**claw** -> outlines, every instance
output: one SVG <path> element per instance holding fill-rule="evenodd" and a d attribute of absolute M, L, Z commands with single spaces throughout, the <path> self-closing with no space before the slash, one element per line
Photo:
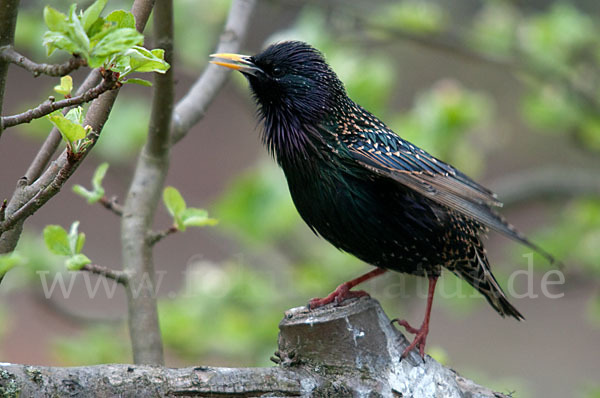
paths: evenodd
<path fill-rule="evenodd" d="M 397 322 L 399 325 L 404 327 L 408 333 L 415 334 L 415 338 L 407 348 L 403 352 L 400 359 L 406 358 L 410 351 L 417 347 L 419 348 L 419 353 L 424 362 L 426 340 L 429 330 L 429 324 L 431 312 L 433 298 L 437 277 L 431 277 L 429 280 L 429 287 L 426 312 L 422 325 L 418 329 L 413 327 L 405 320 L 401 320 L 397 318 L 393 319 L 391 323 Z"/>
<path fill-rule="evenodd" d="M 309 310 L 329 304 L 333 302 L 336 306 L 341 304 L 345 299 L 360 297 L 369 296 L 367 292 L 361 290 L 357 291 L 351 291 L 350 289 L 359 284 L 385 272 L 387 270 L 380 268 L 378 268 L 357 278 L 339 285 L 331 294 L 324 298 L 314 298 L 310 300 L 307 306 Z"/>

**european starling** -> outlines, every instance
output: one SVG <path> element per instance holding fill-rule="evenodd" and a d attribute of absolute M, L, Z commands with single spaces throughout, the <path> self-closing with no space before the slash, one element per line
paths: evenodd
<path fill-rule="evenodd" d="M 481 293 L 500 315 L 524 319 L 520 312 L 511 305 L 491 272 L 481 237 L 489 228 L 502 233 L 534 249 L 553 261 L 552 257 L 530 242 L 491 208 L 502 205 L 493 193 L 456 169 L 401 138 L 380 120 L 349 98 L 342 83 L 318 50 L 303 42 L 287 41 L 271 45 L 258 55 L 214 54 L 210 56 L 223 60 L 212 63 L 240 71 L 247 78 L 264 124 L 262 140 L 283 170 L 295 205 L 300 215 L 312 230 L 335 246 L 376 267 L 373 271 L 340 285 L 328 297 L 310 300 L 309 307 L 313 308 L 348 298 L 366 295 L 364 291 L 349 290 L 358 284 L 390 270 L 426 277 L 430 280 L 425 318 L 420 328 L 414 328 L 405 321 L 395 320 L 416 336 L 402 356 L 417 346 L 423 358 L 436 282 L 444 267 L 465 280 Z"/>

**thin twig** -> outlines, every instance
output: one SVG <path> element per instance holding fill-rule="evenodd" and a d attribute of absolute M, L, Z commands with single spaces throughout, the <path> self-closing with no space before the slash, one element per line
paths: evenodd
<path fill-rule="evenodd" d="M 129 283 L 129 278 L 126 272 L 114 270 L 110 268 L 103 266 L 95 264 L 87 264 L 81 269 L 98 275 L 103 276 L 125 286 Z"/>
<path fill-rule="evenodd" d="M 36 63 L 26 57 L 18 52 L 11 46 L 7 46 L 0 49 L 0 58 L 7 62 L 10 62 L 23 68 L 32 73 L 36 77 L 42 74 L 59 77 L 66 75 L 82 66 L 86 66 L 87 64 L 86 60 L 78 56 L 74 56 L 66 62 L 61 64 L 56 64 Z"/>
<path fill-rule="evenodd" d="M 230 70 L 209 63 L 205 70 L 185 96 L 176 105 L 173 116 L 173 122 L 171 128 L 172 144 L 176 143 L 184 137 L 192 126 L 199 122 L 204 116 L 207 109 L 226 80 Z M 237 52 L 246 35 L 251 15 L 257 0 L 235 0 L 231 6 L 224 29 L 220 37 L 220 41 L 215 52 Z"/>
<path fill-rule="evenodd" d="M 154 245 L 164 238 L 178 231 L 178 229 L 176 226 L 172 226 L 162 231 L 153 231 L 148 234 L 148 236 L 147 241 L 148 245 L 152 246 Z"/>
<path fill-rule="evenodd" d="M 2 117 L 0 121 L 2 128 L 12 127 L 19 124 L 28 123 L 35 119 L 40 118 L 57 110 L 72 106 L 74 106 L 91 101 L 98 97 L 105 92 L 120 86 L 115 74 L 107 71 L 104 76 L 103 80 L 95 87 L 76 97 L 68 98 L 58 101 L 54 101 L 52 97 L 47 101 L 34 108 L 20 114 Z"/>
<path fill-rule="evenodd" d="M 104 197 L 100 198 L 99 203 L 103 206 L 108 210 L 121 217 L 123 214 L 123 207 L 119 204 L 117 202 L 117 198 L 113 196 L 109 200 L 106 196 L 102 196 Z"/>

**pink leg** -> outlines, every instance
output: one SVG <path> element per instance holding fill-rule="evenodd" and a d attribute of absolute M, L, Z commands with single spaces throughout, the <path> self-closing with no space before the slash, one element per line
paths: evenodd
<path fill-rule="evenodd" d="M 419 330 L 413 327 L 405 320 L 394 319 L 392 322 L 396 322 L 401 326 L 405 327 L 406 331 L 415 335 L 413 342 L 405 349 L 401 358 L 405 358 L 411 350 L 418 346 L 420 355 L 424 360 L 425 346 L 427 337 L 429 330 L 429 324 L 432 305 L 435 288 L 438 277 L 429 277 L 429 283 L 428 294 L 426 312 L 424 320 Z"/>
<path fill-rule="evenodd" d="M 340 303 L 349 298 L 367 296 L 369 295 L 364 291 L 349 291 L 354 287 L 359 284 L 386 272 L 386 269 L 380 268 L 375 269 L 357 278 L 339 285 L 331 294 L 324 298 L 315 298 L 311 299 L 308 305 L 309 309 L 317 308 L 333 302 Z"/>

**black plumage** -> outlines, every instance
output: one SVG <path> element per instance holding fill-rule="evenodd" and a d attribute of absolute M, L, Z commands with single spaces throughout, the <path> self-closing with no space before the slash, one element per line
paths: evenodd
<path fill-rule="evenodd" d="M 420 329 L 413 328 L 405 321 L 399 322 L 417 336 L 405 353 L 418 345 L 423 356 L 435 283 L 444 267 L 474 286 L 500 315 L 523 319 L 522 315 L 509 302 L 492 274 L 481 239 L 482 232 L 492 229 L 533 248 L 553 260 L 550 256 L 525 238 L 491 208 L 500 204 L 493 193 L 454 168 L 399 137 L 381 121 L 348 97 L 342 83 L 325 61 L 320 52 L 303 42 L 291 41 L 274 44 L 256 56 L 243 56 L 235 54 L 216 54 L 212 56 L 226 60 L 212 62 L 238 70 L 247 77 L 264 123 L 263 141 L 284 171 L 294 203 L 301 216 L 313 231 L 337 247 L 379 268 L 341 286 L 327 298 L 311 300 L 312 307 L 367 293 L 350 291 L 353 286 L 388 269 L 430 278 L 430 292 L 426 316 Z"/>

